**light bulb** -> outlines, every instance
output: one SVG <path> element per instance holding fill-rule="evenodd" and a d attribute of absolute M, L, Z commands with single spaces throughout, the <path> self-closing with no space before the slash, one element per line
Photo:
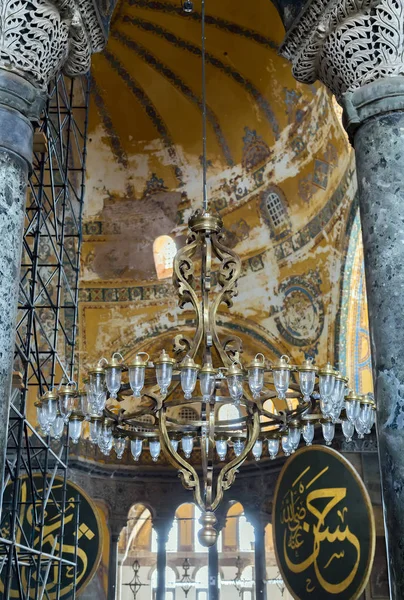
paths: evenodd
<path fill-rule="evenodd" d="M 132 390 L 135 397 L 138 398 L 140 397 L 140 393 L 144 386 L 145 376 L 145 368 L 138 366 L 132 366 L 128 368 L 129 374 L 129 378 L 130 386 Z"/>
<path fill-rule="evenodd" d="M 364 435 L 366 431 L 366 427 L 364 423 L 360 420 L 362 419 L 357 419 L 357 421 L 355 423 L 355 428 L 358 435 L 358 439 L 364 439 Z"/>
<path fill-rule="evenodd" d="M 303 395 L 303 401 L 308 402 L 314 390 L 316 374 L 318 370 L 313 364 L 313 358 L 307 358 L 302 364 L 299 368 L 299 382 L 301 391 Z"/>
<path fill-rule="evenodd" d="M 243 395 L 243 375 L 239 374 L 227 375 L 227 382 L 230 395 L 233 400 L 237 405 L 239 403 Z"/>
<path fill-rule="evenodd" d="M 201 392 L 205 402 L 209 402 L 211 397 L 215 393 L 216 373 L 211 364 L 205 363 L 202 368 L 199 374 Z"/>
<path fill-rule="evenodd" d="M 73 417 L 70 421 L 69 428 L 69 436 L 73 444 L 77 444 L 80 438 L 82 427 L 82 419 L 74 418 Z"/>
<path fill-rule="evenodd" d="M 324 399 L 329 399 L 333 393 L 335 382 L 335 372 L 331 364 L 327 362 L 327 364 L 319 373 L 319 382 L 320 396 Z"/>
<path fill-rule="evenodd" d="M 156 376 L 157 382 L 159 386 L 161 395 L 166 396 L 167 392 L 172 380 L 173 367 L 175 360 L 171 358 L 163 349 L 159 358 L 155 361 L 156 371 Z"/>
<path fill-rule="evenodd" d="M 300 441 L 301 434 L 300 427 L 290 426 L 288 435 L 290 444 L 292 448 L 292 452 L 295 452 L 299 445 Z"/>
<path fill-rule="evenodd" d="M 116 455 L 119 460 L 122 459 L 126 446 L 126 439 L 123 437 L 119 437 L 114 439 L 114 444 Z"/>
<path fill-rule="evenodd" d="M 111 398 L 117 398 L 117 393 L 121 387 L 122 375 L 122 369 L 120 365 L 118 366 L 107 366 L 106 371 L 106 385 L 109 392 Z"/>
<path fill-rule="evenodd" d="M 326 445 L 329 446 L 331 445 L 334 438 L 335 432 L 335 425 L 332 421 L 322 422 L 322 428 L 324 440 L 326 441 Z"/>
<path fill-rule="evenodd" d="M 359 418 L 361 406 L 360 401 L 360 397 L 353 393 L 350 393 L 345 399 L 345 407 L 347 417 L 354 425 Z"/>
<path fill-rule="evenodd" d="M 170 438 L 170 440 L 171 448 L 175 451 L 173 452 L 178 452 L 178 447 L 180 443 L 180 441 L 175 438 Z"/>
<path fill-rule="evenodd" d="M 153 462 L 157 462 L 160 454 L 161 449 L 160 442 L 159 440 L 150 440 L 149 445 L 150 454 L 152 458 Z"/>
<path fill-rule="evenodd" d="M 279 399 L 286 399 L 286 392 L 289 386 L 290 378 L 290 374 L 289 357 L 283 355 L 277 363 L 272 368 L 274 384 Z"/>
<path fill-rule="evenodd" d="M 252 449 L 252 453 L 256 461 L 259 461 L 261 458 L 263 450 L 263 443 L 262 439 L 257 439 Z"/>
<path fill-rule="evenodd" d="M 180 377 L 182 390 L 183 390 L 185 399 L 191 399 L 196 386 L 197 378 L 198 374 L 199 366 L 195 364 L 194 360 L 190 357 L 186 356 L 181 364 L 181 372 Z"/>
<path fill-rule="evenodd" d="M 355 430 L 355 426 L 354 423 L 347 419 L 345 421 L 345 418 L 342 422 L 342 430 L 345 438 L 347 442 L 351 442 Z"/>
<path fill-rule="evenodd" d="M 315 428 L 313 423 L 309 421 L 305 421 L 303 426 L 302 431 L 303 438 L 306 443 L 307 446 L 311 446 L 313 441 L 315 432 Z"/>
<path fill-rule="evenodd" d="M 268 441 L 268 450 L 271 461 L 275 459 L 278 453 L 279 449 L 279 440 L 278 436 L 273 438 L 269 438 Z"/>
<path fill-rule="evenodd" d="M 226 459 L 228 444 L 227 439 L 217 439 L 215 443 L 218 456 L 220 460 L 220 461 L 224 461 Z"/>
<path fill-rule="evenodd" d="M 141 455 L 143 446 L 143 440 L 140 438 L 136 438 L 133 440 L 131 440 L 130 446 L 132 455 L 136 463 L 139 459 Z"/>
<path fill-rule="evenodd" d="M 91 443 L 95 444 L 98 443 L 101 427 L 101 421 L 98 419 L 93 419 L 95 420 L 90 420 L 89 427 L 89 435 Z"/>
<path fill-rule="evenodd" d="M 248 367 L 248 383 L 250 390 L 253 395 L 254 399 L 258 399 L 262 390 L 264 386 L 265 360 L 264 356 L 260 353 L 255 356 L 255 358 Z"/>
<path fill-rule="evenodd" d="M 49 399 L 46 403 L 48 425 L 52 426 L 56 419 L 58 412 L 58 399 L 54 398 L 49 398 Z"/>
<path fill-rule="evenodd" d="M 186 458 L 189 459 L 191 455 L 193 448 L 194 444 L 194 440 L 193 436 L 187 435 L 186 435 L 182 437 L 181 442 L 181 446 Z"/>
<path fill-rule="evenodd" d="M 51 435 L 55 440 L 59 440 L 62 437 L 64 429 L 64 425 L 65 425 L 63 416 L 59 414 L 58 413 L 55 420 L 52 425 L 51 430 Z"/>
<path fill-rule="evenodd" d="M 234 453 L 236 457 L 239 457 L 243 451 L 245 447 L 245 442 L 243 439 L 239 438 L 238 438 L 233 441 L 233 447 Z"/>
<path fill-rule="evenodd" d="M 285 456 L 290 456 L 293 450 L 293 448 L 291 444 L 290 439 L 288 434 L 284 434 L 281 438 L 281 442 L 283 453 L 284 451 Z"/>

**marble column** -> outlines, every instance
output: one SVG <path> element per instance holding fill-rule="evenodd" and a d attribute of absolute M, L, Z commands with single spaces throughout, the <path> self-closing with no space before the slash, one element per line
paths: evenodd
<path fill-rule="evenodd" d="M 255 600 L 267 600 L 266 585 L 267 576 L 266 573 L 266 564 L 265 541 L 265 521 L 258 515 L 254 515 L 249 519 L 254 528 L 254 535 L 255 541 L 254 545 L 255 587 Z"/>
<path fill-rule="evenodd" d="M 104 23 L 100 18 L 97 0 L 39 0 L 19 3 L 17 11 L 14 0 L 3 0 L 1 4 L 0 37 L 0 241 L 0 431 L 0 485 L 4 471 L 15 335 L 15 329 L 27 182 L 32 160 L 33 124 L 39 121 L 47 96 L 47 87 L 52 77 L 62 70 L 72 76 L 88 72 L 91 61 L 91 53 L 102 49 L 106 41 L 105 25 L 107 21 L 108 11 L 112 12 L 114 0 L 104 6 Z"/>
<path fill-rule="evenodd" d="M 355 151 L 364 251 L 375 391 L 377 407 L 377 427 L 391 593 L 393 599 L 404 599 L 404 368 L 404 330 L 402 319 L 404 312 L 404 62 L 404 39 L 402 33 L 403 0 L 380 0 L 376 4 L 368 0 L 362 3 L 313 0 L 297 17 L 288 32 L 281 51 L 293 64 L 293 73 L 298 80 L 309 83 L 319 79 L 333 92 L 343 108 L 343 121 Z"/>
<path fill-rule="evenodd" d="M 208 555 L 208 600 L 219 600 L 219 559 L 217 543 L 210 547 L 209 546 Z"/>
<path fill-rule="evenodd" d="M 116 600 L 118 596 L 117 592 L 118 570 L 118 546 L 120 534 L 116 532 L 112 533 L 111 531 L 110 542 L 110 553 L 108 571 L 108 600 Z"/>
<path fill-rule="evenodd" d="M 166 569 L 167 563 L 166 546 L 170 529 L 172 525 L 172 518 L 155 518 L 153 521 L 153 526 L 157 534 L 157 559 L 156 563 L 157 569 L 157 581 L 156 600 L 165 600 L 166 588 Z"/>

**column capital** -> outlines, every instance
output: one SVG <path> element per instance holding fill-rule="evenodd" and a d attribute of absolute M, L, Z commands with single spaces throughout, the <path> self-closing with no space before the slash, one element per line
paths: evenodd
<path fill-rule="evenodd" d="M 51 78 L 62 69 L 70 76 L 83 74 L 89 71 L 92 53 L 102 50 L 106 42 L 109 20 L 116 0 L 31 0 L 25 3 L 18 0 L 2 0 L 2 17 L 0 25 L 0 68 L 15 73 L 29 82 L 44 95 Z"/>
<path fill-rule="evenodd" d="M 404 38 L 402 34 L 402 23 L 404 15 L 404 0 L 312 0 L 302 11 L 289 30 L 280 50 L 281 54 L 292 62 L 294 75 L 297 80 L 306 83 L 311 83 L 321 80 L 342 104 L 345 93 L 352 93 L 363 86 L 388 78 L 404 76 Z"/>

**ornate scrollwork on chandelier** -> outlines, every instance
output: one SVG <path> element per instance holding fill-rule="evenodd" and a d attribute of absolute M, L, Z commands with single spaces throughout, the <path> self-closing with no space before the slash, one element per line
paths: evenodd
<path fill-rule="evenodd" d="M 404 38 L 402 28 L 404 16 L 404 4 L 399 0 L 340 0 L 328 2 L 321 0 L 314 0 L 307 7 L 288 33 L 281 49 L 281 54 L 292 62 L 294 75 L 297 80 L 306 83 L 312 83 L 318 79 L 324 83 L 336 96 L 340 103 L 345 92 L 352 92 L 362 86 L 384 78 L 404 75 Z"/>
<path fill-rule="evenodd" d="M 20 0 L 3 0 L 1 8 L 2 12 L 0 24 L 0 66 L 14 70 L 39 88 L 45 90 L 50 80 L 63 66 L 69 76 L 84 74 L 90 69 L 92 53 L 99 51 L 105 46 L 106 35 L 98 14 L 95 0 Z"/>
<path fill-rule="evenodd" d="M 286 457 L 298 448 L 302 434 L 308 446 L 313 442 L 316 428 L 321 428 L 325 442 L 331 444 L 337 423 L 341 425 L 346 438 L 351 440 L 354 430 L 362 438 L 373 427 L 375 406 L 372 399 L 347 392 L 347 380 L 329 364 L 319 370 L 309 358 L 298 366 L 291 365 L 288 357 L 283 356 L 271 366 L 259 352 L 246 368 L 241 362 L 242 344 L 238 337 L 218 335 L 217 316 L 221 304 L 232 306 L 241 272 L 241 259 L 225 245 L 221 220 L 207 212 L 197 212 L 189 221 L 190 233 L 185 246 L 179 250 L 174 260 L 174 285 L 177 290 L 180 307 L 191 304 L 195 313 L 195 332 L 193 338 L 180 334 L 174 340 L 175 358 L 164 350 L 152 363 L 146 352 L 138 352 L 133 360 L 126 365 L 120 353 L 115 353 L 111 360 L 101 359 L 96 367 L 90 370 L 85 390 L 77 391 L 74 383 L 45 394 L 37 403 L 38 419 L 41 428 L 55 437 L 62 435 L 65 422 L 69 422 L 69 434 L 73 443 L 77 443 L 82 433 L 83 419 L 89 422 L 89 438 L 105 455 L 109 455 L 114 446 L 117 459 L 123 458 L 128 438 L 133 459 L 138 461 L 147 443 L 152 461 L 157 462 L 161 452 L 178 471 L 184 486 L 191 490 L 202 511 L 200 539 L 204 545 L 212 545 L 216 539 L 214 512 L 235 479 L 236 473 L 250 453 L 259 461 L 266 443 L 270 458 L 275 458 L 281 447 Z M 236 408 L 236 414 L 225 419 L 220 414 L 221 407 Z M 119 408 L 128 396 L 133 396 L 129 410 Z M 190 458 L 194 449 L 198 449 L 199 465 Z M 279 405 L 268 408 L 265 402 L 276 398 Z M 200 393 L 196 392 L 199 379 Z"/>

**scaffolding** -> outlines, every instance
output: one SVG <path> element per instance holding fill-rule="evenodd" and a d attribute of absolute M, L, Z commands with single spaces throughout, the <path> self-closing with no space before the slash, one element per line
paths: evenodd
<path fill-rule="evenodd" d="M 82 215 L 84 190 L 89 94 L 89 77 L 72 79 L 60 76 L 52 83 L 44 117 L 35 135 L 34 160 L 27 200 L 21 268 L 18 318 L 16 330 L 15 368 L 11 402 L 0 531 L 0 597 L 5 600 L 12 598 L 42 600 L 74 599 L 76 595 L 77 548 L 79 515 L 79 498 L 67 501 L 68 432 L 56 443 L 37 432 L 33 404 L 36 396 L 74 378 Z"/>

